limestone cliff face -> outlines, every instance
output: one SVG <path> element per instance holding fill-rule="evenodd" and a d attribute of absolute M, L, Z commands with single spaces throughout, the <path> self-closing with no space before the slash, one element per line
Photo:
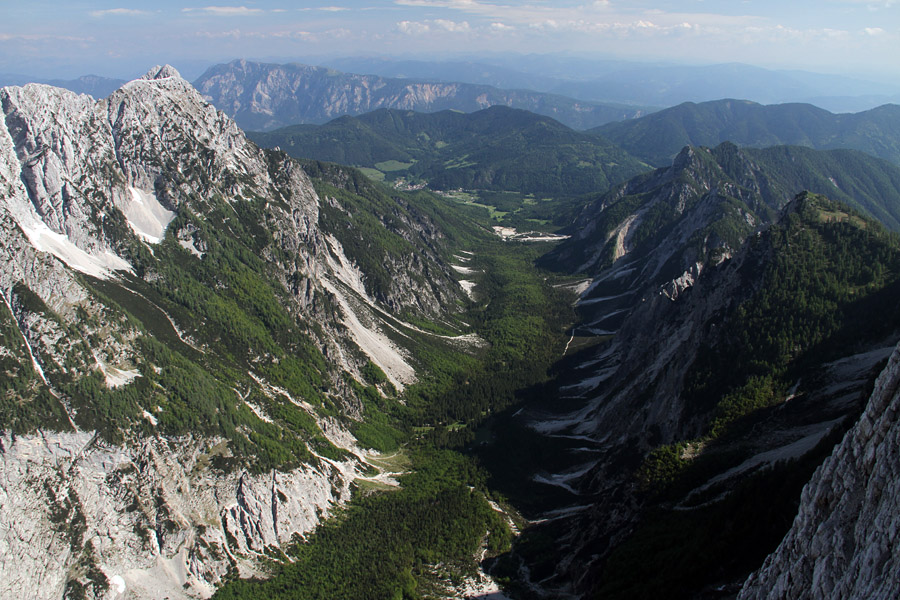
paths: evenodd
<path fill-rule="evenodd" d="M 846 435 L 803 490 L 799 512 L 789 532 L 776 551 L 767 558 L 763 566 L 747 580 L 740 594 L 740 599 L 787 598 L 852 598 L 885 599 L 900 597 L 900 475 L 900 347 L 897 347 L 881 374 L 860 420 Z"/>
<path fill-rule="evenodd" d="M 241 471 L 224 474 L 208 466 L 219 450 L 215 440 L 154 438 L 129 446 L 107 445 L 88 432 L 0 436 L 0 598 L 61 598 L 83 589 L 88 598 L 130 598 L 208 596 L 228 571 L 253 572 L 252 558 L 290 541 L 294 535 L 307 533 L 338 504 L 350 498 L 349 480 L 338 466 L 326 463 L 293 471 L 256 474 Z"/>

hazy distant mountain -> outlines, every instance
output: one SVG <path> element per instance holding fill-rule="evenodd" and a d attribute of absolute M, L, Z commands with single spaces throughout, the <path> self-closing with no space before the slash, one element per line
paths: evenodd
<path fill-rule="evenodd" d="M 87 75 L 71 80 L 50 80 L 46 82 L 47 84 L 68 89 L 77 93 L 83 93 L 88 94 L 96 98 L 105 98 L 124 85 L 125 80 L 103 77 L 95 75 Z"/>
<path fill-rule="evenodd" d="M 427 113 L 384 109 L 356 117 L 342 117 L 324 125 L 299 125 L 264 133 L 250 133 L 250 138 L 265 147 L 279 147 L 294 156 L 376 168 L 392 176 L 404 176 L 427 181 L 431 188 L 445 190 L 460 188 L 557 195 L 567 195 L 597 192 L 646 170 L 647 166 L 601 137 L 573 130 L 552 119 L 522 110 L 496 106 L 469 114 L 450 111 Z"/>
<path fill-rule="evenodd" d="M 299 123 L 322 123 L 342 115 L 356 115 L 382 108 L 392 108 L 430 112 L 451 109 L 470 113 L 497 104 L 523 109 L 554 118 L 571 127 L 585 129 L 612 121 L 636 117 L 646 113 L 644 109 L 585 102 L 559 96 L 522 90 L 502 90 L 489 86 L 460 83 L 445 83 L 382 78 L 378 76 L 349 74 L 324 68 L 297 64 L 268 64 L 237 60 L 230 63 L 211 67 L 193 84 L 209 101 L 235 119 L 242 128 L 250 130 L 267 130 Z"/>
<path fill-rule="evenodd" d="M 470 62 L 454 62 L 351 58 L 329 60 L 326 65 L 348 71 L 371 73 L 386 77 L 425 78 L 442 81 L 456 81 L 489 85 L 502 88 L 522 88 L 563 95 L 586 101 L 608 102 L 654 106 L 672 106 L 688 101 L 701 102 L 726 98 L 744 98 L 763 103 L 808 102 L 834 112 L 856 112 L 893 102 L 900 103 L 900 87 L 842 76 L 799 71 L 776 71 L 743 64 L 727 64 L 696 66 L 639 63 L 624 61 L 579 59 L 548 56 L 482 57 Z"/>
<path fill-rule="evenodd" d="M 542 92 L 548 92 L 561 83 L 559 79 L 552 76 L 533 73 L 527 73 L 507 67 L 472 61 L 451 61 L 445 62 L 414 60 L 401 60 L 386 58 L 361 58 L 341 58 L 329 60 L 322 65 L 348 72 L 372 74 L 384 77 L 410 79 L 420 79 L 451 82 L 460 82 L 487 85 L 505 89 L 527 89 Z"/>
<path fill-rule="evenodd" d="M 859 150 L 900 165 L 900 105 L 887 105 L 856 114 L 834 114 L 808 104 L 786 104 L 765 106 L 744 100 L 721 100 L 699 104 L 686 103 L 632 121 L 608 124 L 593 130 L 618 144 L 635 156 L 659 166 L 665 165 L 686 145 L 713 147 L 726 140 L 744 146 L 763 147 L 783 144 L 804 146 L 820 149 L 846 148 Z"/>
<path fill-rule="evenodd" d="M 833 96 L 866 95 L 880 95 L 887 98 L 898 93 L 898 88 L 839 76 L 797 72 L 775 71 L 742 64 L 722 64 L 718 65 L 682 67 L 677 66 L 641 67 L 618 71 L 590 81 L 573 81 L 553 88 L 553 92 L 587 100 L 610 102 L 638 103 L 661 106 L 671 106 L 687 101 L 700 102 L 723 98 L 744 98 L 765 104 L 807 101 L 812 98 L 824 99 Z"/>

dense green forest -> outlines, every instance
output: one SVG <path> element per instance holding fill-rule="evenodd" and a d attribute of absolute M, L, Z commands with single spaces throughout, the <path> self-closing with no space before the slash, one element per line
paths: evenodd
<path fill-rule="evenodd" d="M 717 438 L 743 417 L 777 402 L 810 366 L 843 356 L 848 349 L 875 340 L 900 326 L 900 312 L 894 302 L 894 285 L 900 278 L 900 247 L 897 236 L 884 230 L 881 225 L 821 196 L 805 195 L 794 202 L 782 222 L 749 243 L 751 254 L 759 244 L 766 257 L 758 292 L 739 305 L 723 326 L 718 338 L 698 356 L 685 387 L 692 411 L 703 413 L 713 410 L 708 434 Z M 750 263 L 748 270 L 760 267 Z"/>
<path fill-rule="evenodd" d="M 273 565 L 273 577 L 263 581 L 237 580 L 223 586 L 214 597 L 220 600 L 245 599 L 364 599 L 419 598 L 433 586 L 439 585 L 441 576 L 458 579 L 472 572 L 483 538 L 487 554 L 493 555 L 508 549 L 512 535 L 504 520 L 486 501 L 484 477 L 467 458 L 450 451 L 421 451 L 414 454 L 411 473 L 400 477 L 400 489 L 358 496 L 343 512 L 319 527 L 309 539 L 295 544 L 286 551 L 291 561 Z"/>

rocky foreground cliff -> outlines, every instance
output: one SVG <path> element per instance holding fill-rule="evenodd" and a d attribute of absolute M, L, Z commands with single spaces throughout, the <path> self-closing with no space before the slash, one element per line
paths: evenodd
<path fill-rule="evenodd" d="M 767 558 L 763 566 L 748 579 L 740 593 L 740 599 L 787 598 L 852 598 L 885 599 L 900 597 L 900 553 L 897 546 L 900 533 L 900 385 L 900 347 L 897 347 L 878 379 L 864 413 L 818 470 L 803 491 L 799 512 L 789 532 L 776 551 Z"/>
<path fill-rule="evenodd" d="M 419 344 L 471 345 L 471 338 L 450 339 L 421 331 L 402 319 L 453 315 L 466 295 L 448 262 L 450 242 L 429 214 L 399 199 L 376 194 L 339 167 L 313 181 L 305 168 L 282 153 L 263 151 L 247 140 L 233 121 L 210 105 L 171 67 L 158 67 L 100 101 L 49 86 L 33 85 L 0 89 L 0 296 L 0 431 L 0 598 L 124 598 L 208 596 L 226 576 L 254 574 L 258 558 L 307 533 L 349 497 L 354 478 L 377 477 L 366 461 L 371 452 L 353 436 L 365 412 L 362 398 L 390 397 L 415 380 L 420 365 L 409 349 Z M 348 223 L 362 221 L 378 240 L 362 246 Z"/>

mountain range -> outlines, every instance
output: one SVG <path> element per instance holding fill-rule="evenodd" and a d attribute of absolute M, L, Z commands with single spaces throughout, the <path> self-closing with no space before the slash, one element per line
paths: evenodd
<path fill-rule="evenodd" d="M 342 117 L 324 125 L 302 125 L 248 135 L 262 146 L 283 148 L 291 155 L 367 167 L 369 174 L 401 185 L 426 185 L 432 190 L 466 190 L 480 194 L 480 201 L 512 214 L 504 219 L 536 218 L 547 221 L 546 201 L 530 208 L 524 201 L 487 195 L 484 191 L 513 193 L 555 199 L 552 221 L 561 226 L 581 201 L 559 204 L 562 198 L 597 195 L 615 184 L 649 169 L 643 162 L 671 165 L 674 155 L 687 146 L 718 146 L 724 140 L 740 145 L 771 149 L 743 154 L 760 165 L 749 169 L 768 178 L 760 188 L 776 205 L 804 189 L 826 194 L 872 215 L 893 229 L 897 229 L 896 196 L 898 182 L 896 137 L 900 136 L 900 115 L 893 104 L 859 114 L 835 115 L 809 105 L 761 105 L 740 101 L 727 100 L 696 105 L 684 105 L 633 120 L 609 124 L 589 132 L 576 132 L 549 118 L 499 106 L 468 114 L 449 111 L 426 114 L 404 111 L 381 110 L 357 117 Z M 840 148 L 822 153 L 809 147 Z M 870 156 L 880 155 L 894 164 Z"/>
<path fill-rule="evenodd" d="M 610 121 L 634 117 L 646 113 L 644 108 L 579 101 L 561 96 L 524 90 L 505 90 L 483 85 L 384 78 L 379 76 L 342 73 L 331 69 L 297 64 L 270 64 L 236 60 L 229 63 L 213 66 L 195 81 L 194 85 L 208 100 L 231 116 L 242 128 L 252 130 L 268 130 L 301 123 L 322 123 L 342 115 L 357 115 L 381 108 L 389 108 L 432 112 L 449 109 L 471 112 L 494 105 L 501 105 L 529 110 L 538 114 L 550 116 L 574 128 L 587 129 Z"/>
<path fill-rule="evenodd" d="M 762 104 L 809 103 L 834 112 L 859 112 L 885 104 L 900 102 L 897 85 L 867 81 L 861 78 L 796 71 L 772 70 L 739 63 L 703 65 L 653 64 L 614 60 L 595 60 L 568 56 L 532 55 L 528 56 L 490 56 L 474 58 L 468 61 L 433 61 L 380 58 L 353 58 L 331 59 L 321 64 L 349 72 L 377 74 L 384 77 L 466 82 L 511 89 L 529 89 L 589 101 L 668 107 L 687 102 L 702 102 L 724 98 L 745 98 Z"/>

